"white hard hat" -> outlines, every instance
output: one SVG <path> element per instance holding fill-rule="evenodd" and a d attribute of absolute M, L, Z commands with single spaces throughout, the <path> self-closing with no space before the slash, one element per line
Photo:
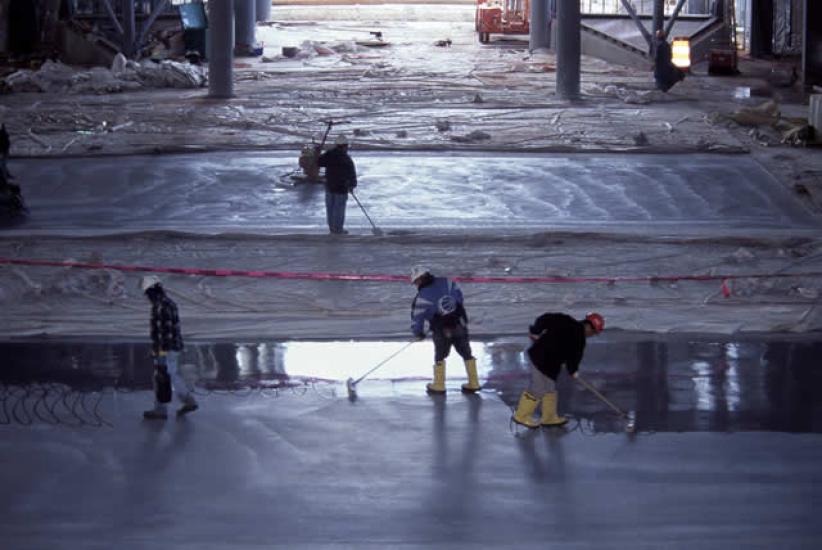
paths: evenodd
<path fill-rule="evenodd" d="M 157 276 L 153 275 L 146 275 L 141 278 L 140 285 L 141 290 L 144 292 L 153 287 L 161 284 L 161 280 Z"/>
<path fill-rule="evenodd" d="M 417 265 L 412 267 L 411 272 L 411 282 L 413 283 L 420 277 L 431 272 L 427 267 L 421 265 Z"/>
<path fill-rule="evenodd" d="M 345 134 L 339 134 L 335 140 L 335 144 L 339 146 L 345 145 L 349 145 L 349 143 L 348 139 Z"/>

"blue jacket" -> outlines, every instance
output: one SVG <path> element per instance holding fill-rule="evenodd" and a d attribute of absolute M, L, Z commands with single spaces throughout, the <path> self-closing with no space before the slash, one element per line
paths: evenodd
<path fill-rule="evenodd" d="M 459 325 L 466 326 L 468 321 L 466 312 L 463 303 L 463 293 L 456 283 L 444 277 L 430 277 L 420 288 L 412 304 L 412 332 L 419 337 L 425 334 L 425 321 L 428 321 L 432 331 L 437 331 Z"/>

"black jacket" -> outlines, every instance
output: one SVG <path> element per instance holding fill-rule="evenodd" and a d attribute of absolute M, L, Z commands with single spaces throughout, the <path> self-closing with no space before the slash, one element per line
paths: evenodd
<path fill-rule="evenodd" d="M 162 351 L 181 351 L 183 348 L 183 344 L 177 307 L 171 298 L 163 294 L 152 301 L 151 322 L 151 330 L 152 350 L 156 354 Z"/>
<path fill-rule="evenodd" d="M 0 153 L 3 157 L 7 157 L 9 153 L 10 149 L 10 138 L 4 124 L 0 128 Z"/>
<path fill-rule="evenodd" d="M 546 313 L 538 318 L 529 328 L 530 335 L 540 336 L 527 351 L 533 365 L 541 372 L 553 380 L 557 380 L 562 364 L 565 364 L 569 374 L 573 375 L 579 369 L 579 365 L 582 359 L 586 343 L 584 322 L 579 321 L 568 315 L 559 313 Z"/>
<path fill-rule="evenodd" d="M 318 166 L 326 168 L 326 190 L 332 193 L 346 194 L 357 186 L 357 179 L 355 166 L 353 161 L 346 151 L 344 151 L 339 147 L 334 147 L 320 156 L 318 160 Z"/>
<path fill-rule="evenodd" d="M 659 90 L 666 92 L 677 83 L 684 79 L 684 72 L 672 63 L 672 50 L 670 44 L 664 39 L 657 39 L 655 46 L 655 52 L 654 75 L 656 85 Z"/>

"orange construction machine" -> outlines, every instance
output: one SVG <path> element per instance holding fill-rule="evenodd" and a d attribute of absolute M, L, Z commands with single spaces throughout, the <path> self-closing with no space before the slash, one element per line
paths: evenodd
<path fill-rule="evenodd" d="M 529 26 L 530 0 L 477 0 L 477 8 L 475 18 L 475 26 L 480 43 L 488 43 L 492 34 L 529 34 Z"/>

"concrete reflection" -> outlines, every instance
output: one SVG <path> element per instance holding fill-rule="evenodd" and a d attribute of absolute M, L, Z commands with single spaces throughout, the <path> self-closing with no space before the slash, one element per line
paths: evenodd
<path fill-rule="evenodd" d="M 623 409 L 635 411 L 638 432 L 759 430 L 822 433 L 822 399 L 815 390 L 822 382 L 822 341 L 799 338 L 722 341 L 712 338 L 659 337 L 646 335 L 621 335 L 590 342 L 580 374 Z M 204 391 L 317 384 L 337 386 L 350 377 L 357 378 L 405 345 L 405 341 L 276 341 L 232 343 L 190 343 L 182 355 L 183 374 Z M 108 387 L 151 389 L 151 359 L 147 343 L 98 343 L 16 342 L 0 344 L 0 383 L 4 387 L 55 382 L 80 391 L 96 391 Z M 473 342 L 483 386 L 483 399 L 498 398 L 511 407 L 529 380 L 524 340 Z M 431 377 L 432 351 L 430 341 L 413 344 L 356 386 L 360 398 L 375 399 L 403 395 L 424 397 L 424 383 Z M 597 432 L 622 431 L 622 422 L 594 396 L 563 375 L 559 381 L 560 411 Z M 449 392 L 444 404 L 457 395 L 465 374 L 461 359 L 450 357 L 447 372 Z M 523 457 L 528 464 L 535 442 L 522 440 Z"/>

